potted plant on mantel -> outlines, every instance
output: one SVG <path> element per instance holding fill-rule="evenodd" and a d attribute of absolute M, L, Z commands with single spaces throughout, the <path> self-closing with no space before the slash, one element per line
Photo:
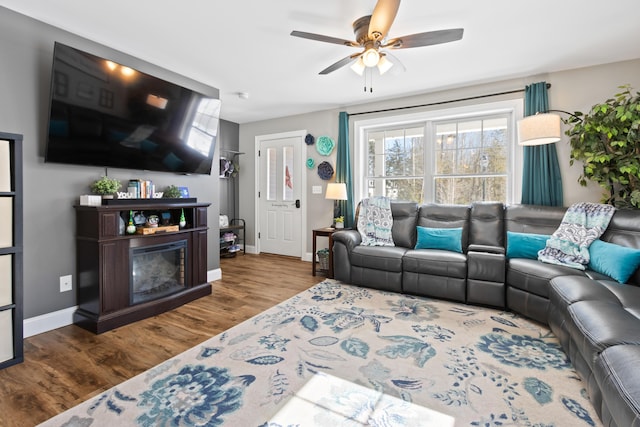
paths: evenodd
<path fill-rule="evenodd" d="M 620 86 L 622 92 L 600 104 L 594 105 L 588 115 L 578 112 L 564 122 L 573 126 L 564 133 L 570 137 L 571 153 L 570 163 L 572 166 L 575 159 L 583 162 L 583 172 L 578 181 L 583 186 L 587 186 L 587 179 L 597 183 L 606 190 L 601 201 L 622 208 L 640 208 L 640 93 L 633 94 L 630 85 Z"/>
<path fill-rule="evenodd" d="M 119 180 L 105 176 L 91 184 L 91 191 L 95 194 L 101 195 L 104 199 L 112 198 L 117 191 L 121 188 L 121 184 Z"/>
<path fill-rule="evenodd" d="M 164 189 L 163 194 L 163 198 L 180 198 L 181 194 L 180 190 L 177 186 L 173 185 L 169 185 Z"/>

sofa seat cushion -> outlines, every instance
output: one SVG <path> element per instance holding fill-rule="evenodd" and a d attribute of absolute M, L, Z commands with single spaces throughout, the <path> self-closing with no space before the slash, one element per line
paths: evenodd
<path fill-rule="evenodd" d="M 567 308 L 572 304 L 581 301 L 595 300 L 598 301 L 605 301 L 615 303 L 620 301 L 614 292 L 610 291 L 608 286 L 603 282 L 593 280 L 585 276 L 560 276 L 550 280 L 550 299 L 553 306 L 567 314 Z"/>
<path fill-rule="evenodd" d="M 628 426 L 640 426 L 640 371 L 638 367 L 640 363 L 640 346 L 630 345 L 619 345 L 605 349 L 597 360 L 595 365 L 594 374 L 602 392 L 603 407 L 606 407 L 607 411 L 603 411 L 603 420 L 607 425 Z"/>
<path fill-rule="evenodd" d="M 576 345 L 577 349 L 589 365 L 592 370 L 596 359 L 603 350 L 614 345 L 627 344 L 640 345 L 640 319 L 622 307 L 619 303 L 608 301 L 580 301 L 572 304 L 568 307 L 568 311 L 570 319 L 567 323 L 568 330 L 572 340 Z"/>
<path fill-rule="evenodd" d="M 378 270 L 382 270 L 392 272 L 402 272 L 403 264 L 402 259 L 408 249 L 399 247 L 385 247 L 363 246 L 356 246 L 351 253 L 351 262 L 353 266 Z"/>
<path fill-rule="evenodd" d="M 464 279 L 467 275 L 467 256 L 460 253 L 442 250 L 432 249 L 420 249 L 416 250 L 408 250 L 404 257 L 403 266 L 404 271 L 408 272 L 438 276 L 444 276 Z"/>
<path fill-rule="evenodd" d="M 640 287 L 620 284 L 612 280 L 593 280 L 585 276 L 560 276 L 551 280 L 550 285 L 550 298 L 553 308 L 563 313 L 563 317 L 567 317 L 568 313 L 567 308 L 574 303 L 581 301 L 593 301 L 608 302 L 621 305 L 621 308 L 627 311 L 636 317 L 640 319 Z"/>
<path fill-rule="evenodd" d="M 509 286 L 540 296 L 547 298 L 549 297 L 549 281 L 555 277 L 569 275 L 584 276 L 584 272 L 580 270 L 558 265 L 543 263 L 537 260 L 518 258 L 507 259 L 507 270 L 506 281 Z"/>

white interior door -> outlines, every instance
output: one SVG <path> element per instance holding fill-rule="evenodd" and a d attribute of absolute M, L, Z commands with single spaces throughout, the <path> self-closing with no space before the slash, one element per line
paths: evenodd
<path fill-rule="evenodd" d="M 259 139 L 259 181 L 258 186 L 259 192 L 258 215 L 259 231 L 258 235 L 260 252 L 302 257 L 302 235 L 301 231 L 302 217 L 302 199 L 304 187 L 302 180 L 302 151 L 304 147 L 303 137 L 299 135 Z"/>

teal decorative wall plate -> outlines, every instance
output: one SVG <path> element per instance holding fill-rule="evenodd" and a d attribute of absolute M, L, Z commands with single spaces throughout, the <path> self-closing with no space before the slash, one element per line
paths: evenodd
<path fill-rule="evenodd" d="M 313 158 L 309 158 L 306 160 L 306 164 L 307 168 L 311 169 L 315 166 L 315 162 Z"/>
<path fill-rule="evenodd" d="M 334 174 L 334 170 L 332 166 L 329 162 L 325 161 L 324 161 L 318 165 L 318 174 L 322 180 L 329 180 L 333 175 Z"/>
<path fill-rule="evenodd" d="M 333 139 L 327 136 L 320 136 L 316 142 L 316 148 L 319 153 L 324 156 L 328 156 L 333 150 L 335 146 L 335 143 Z"/>

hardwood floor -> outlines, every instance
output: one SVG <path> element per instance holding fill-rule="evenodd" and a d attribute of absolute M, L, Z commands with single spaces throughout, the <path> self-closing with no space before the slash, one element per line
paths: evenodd
<path fill-rule="evenodd" d="M 287 299 L 321 281 L 324 277 L 311 275 L 311 265 L 298 259 L 271 255 L 239 255 L 233 258 L 221 260 L 222 280 L 213 282 L 213 294 L 166 313 L 98 335 L 72 325 L 28 338 L 24 342 L 25 362 L 0 371 L 0 426 L 30 426 L 35 425 L 154 366 L 159 363 Z"/>

